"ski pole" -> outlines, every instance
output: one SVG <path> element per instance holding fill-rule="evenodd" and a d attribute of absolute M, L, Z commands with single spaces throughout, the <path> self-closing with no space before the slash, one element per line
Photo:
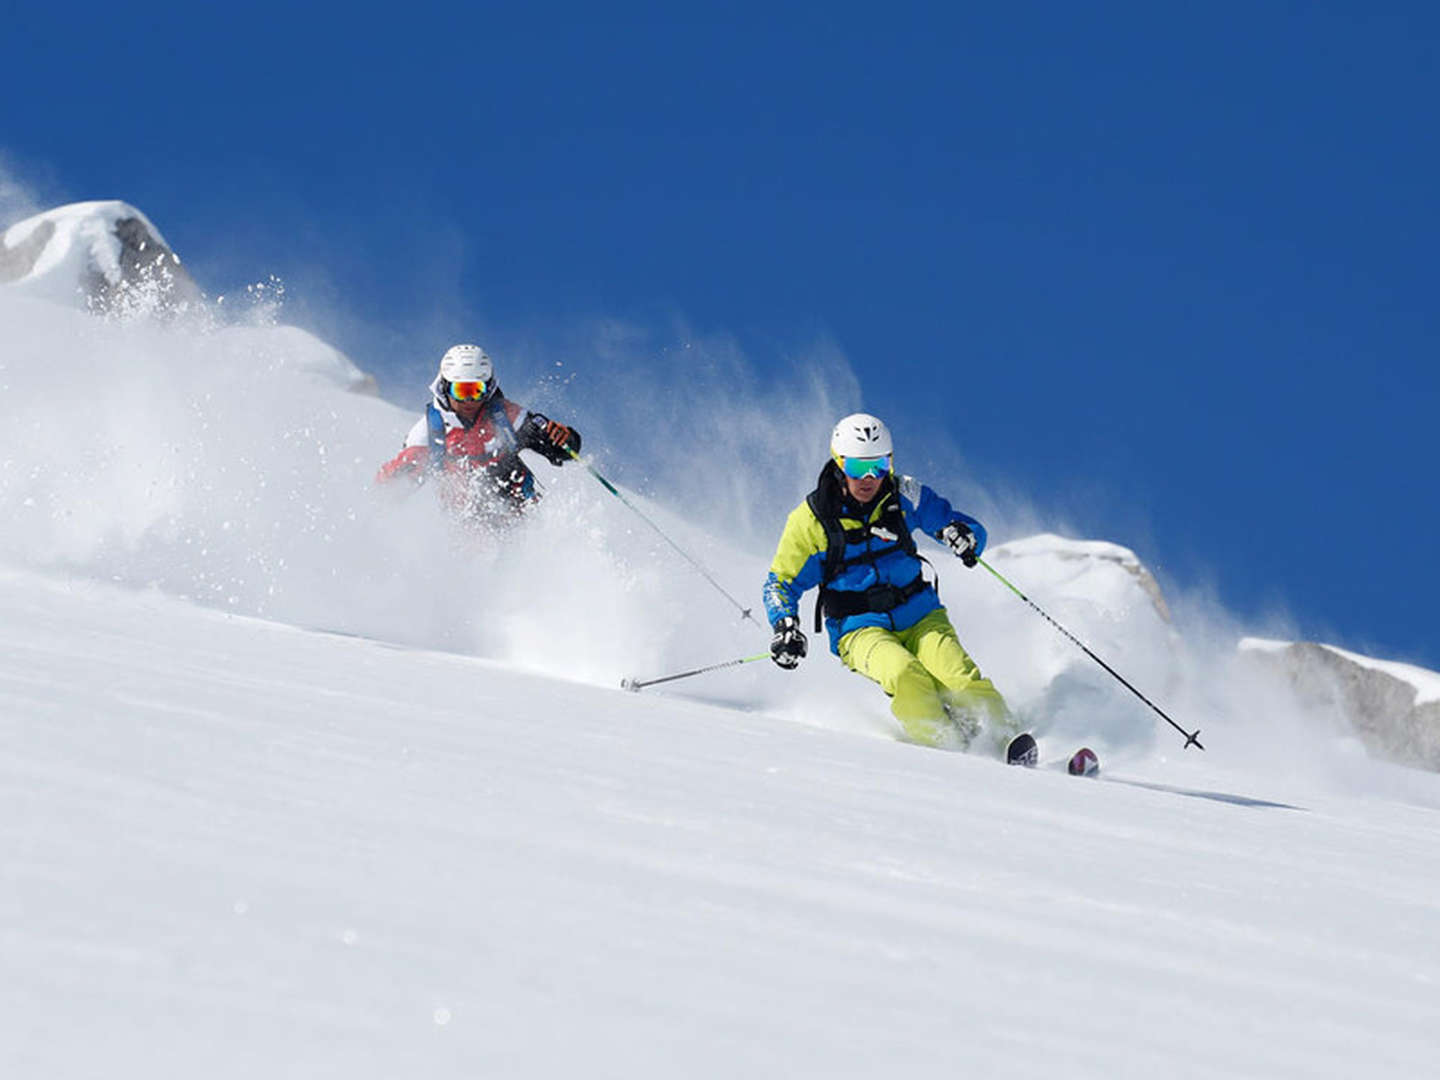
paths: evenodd
<path fill-rule="evenodd" d="M 731 660 L 692 670 L 647 680 L 638 680 L 628 677 L 622 679 L 621 688 L 636 692 L 644 687 L 677 680 L 713 671 L 750 663 L 771 658 L 769 652 Z"/>
<path fill-rule="evenodd" d="M 1201 750 L 1205 749 L 1198 739 L 1199 731 L 1187 732 L 1169 716 L 1076 637 L 1055 620 L 1013 584 L 981 558 L 977 558 L 977 562 L 1033 609 L 1119 682 L 1186 738 L 1183 749 L 1193 745 Z"/>
<path fill-rule="evenodd" d="M 659 527 L 656 523 L 629 500 L 625 496 L 619 489 L 601 474 L 588 462 L 583 460 L 574 450 L 567 447 L 566 450 L 570 457 L 585 466 L 587 470 L 601 485 L 650 526 L 658 534 L 740 612 L 742 617 L 760 627 L 760 623 L 752 616 L 751 609 L 745 607 L 720 585 L 716 579 L 697 561 L 686 552 Z"/>

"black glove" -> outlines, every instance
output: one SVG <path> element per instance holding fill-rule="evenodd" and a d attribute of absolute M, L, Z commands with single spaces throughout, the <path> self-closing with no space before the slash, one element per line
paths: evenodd
<path fill-rule="evenodd" d="M 581 437 L 577 430 L 533 412 L 523 425 L 520 440 L 522 445 L 539 453 L 552 463 L 559 465 L 571 459 L 571 455 L 580 453 Z"/>
<path fill-rule="evenodd" d="M 978 563 L 978 554 L 975 549 L 976 539 L 972 530 L 962 522 L 954 521 L 944 527 L 939 534 L 939 540 L 947 545 L 966 567 L 973 568 Z"/>
<path fill-rule="evenodd" d="M 771 644 L 772 659 L 777 666 L 787 670 L 793 670 L 806 655 L 808 647 L 806 635 L 801 631 L 798 619 L 792 615 L 780 619 L 772 626 L 775 632 Z"/>
<path fill-rule="evenodd" d="M 491 461 L 484 469 L 493 486 L 495 493 L 516 502 L 521 502 L 534 496 L 534 481 L 530 471 L 516 455 Z"/>

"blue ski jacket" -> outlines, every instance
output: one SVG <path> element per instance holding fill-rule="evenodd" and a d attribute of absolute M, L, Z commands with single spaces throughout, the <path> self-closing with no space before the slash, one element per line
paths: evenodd
<path fill-rule="evenodd" d="M 766 613 L 772 625 L 784 616 L 798 617 L 800 599 L 810 588 L 821 587 L 816 626 L 822 609 L 832 651 L 838 655 L 840 639 L 859 628 L 874 626 L 904 631 L 941 606 L 936 588 L 923 576 L 923 563 L 910 532 L 916 528 L 935 537 L 951 522 L 964 523 L 975 535 L 977 556 L 985 549 L 986 531 L 976 519 L 953 509 L 948 501 L 911 477 L 889 477 L 871 506 L 859 507 L 845 490 L 838 467 L 830 462 L 821 474 L 816 490 L 788 516 L 763 592 Z"/>

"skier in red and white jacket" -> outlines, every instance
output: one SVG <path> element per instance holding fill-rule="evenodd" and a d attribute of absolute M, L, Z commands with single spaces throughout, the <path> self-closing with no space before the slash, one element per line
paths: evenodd
<path fill-rule="evenodd" d="M 507 399 L 499 388 L 491 359 L 475 344 L 458 344 L 445 351 L 438 374 L 430 387 L 432 398 L 423 417 L 411 429 L 399 454 L 380 468 L 376 484 L 387 485 L 403 480 L 421 484 L 431 477 L 440 480 L 443 498 L 458 512 L 491 518 L 521 511 L 537 497 L 534 476 L 519 455 L 521 449 L 533 450 L 555 465 L 563 465 L 580 451 L 581 439 L 577 431 Z"/>

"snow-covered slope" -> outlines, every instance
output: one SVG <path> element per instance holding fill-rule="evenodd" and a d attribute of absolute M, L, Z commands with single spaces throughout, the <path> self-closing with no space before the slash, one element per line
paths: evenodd
<path fill-rule="evenodd" d="M 798 724 L 784 717 L 523 674 L 495 662 L 295 629 L 108 587 L 9 572 L 0 584 L 0 956 L 0 1074 L 19 1077 L 592 1077 L 680 1076 L 1293 1077 L 1426 1076 L 1433 1062 L 1440 874 L 1432 855 L 1440 814 L 1440 777 L 1406 772 L 1407 800 L 1350 797 L 1291 774 L 1241 780 L 1209 758 L 1129 763 L 1107 781 L 1082 780 Z"/>

